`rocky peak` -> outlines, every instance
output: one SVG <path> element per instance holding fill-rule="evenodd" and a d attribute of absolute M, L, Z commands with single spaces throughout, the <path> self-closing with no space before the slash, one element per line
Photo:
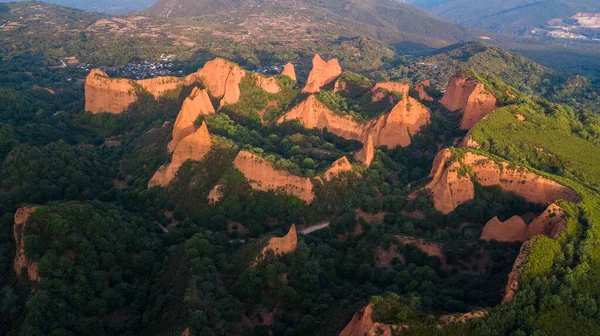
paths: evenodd
<path fill-rule="evenodd" d="M 271 238 L 266 246 L 262 250 L 260 259 L 264 259 L 266 257 L 269 250 L 273 251 L 274 255 L 279 256 L 287 254 L 295 251 L 297 247 L 298 243 L 298 237 L 295 225 L 293 223 L 288 232 L 285 236 L 280 238 L 278 237 Z"/>
<path fill-rule="evenodd" d="M 352 166 L 346 156 L 343 156 L 343 157 L 335 161 L 332 165 L 332 167 L 327 170 L 324 175 L 325 180 L 330 180 L 338 176 L 340 173 L 350 171 L 352 170 Z"/>
<path fill-rule="evenodd" d="M 212 140 L 205 122 L 198 129 L 198 130 L 182 139 L 174 149 L 171 161 L 171 163 L 161 166 L 156 172 L 148 184 L 148 188 L 159 186 L 167 186 L 173 179 L 175 177 L 181 166 L 186 160 L 201 161 L 211 149 Z"/>
<path fill-rule="evenodd" d="M 37 282 L 41 279 L 38 273 L 38 266 L 37 262 L 29 260 L 25 254 L 24 241 L 24 231 L 26 223 L 29 217 L 36 209 L 35 207 L 27 206 L 18 209 L 15 213 L 14 220 L 13 232 L 16 244 L 16 251 L 14 261 L 14 270 L 17 275 L 20 275 L 23 269 L 25 269 L 29 280 Z"/>
<path fill-rule="evenodd" d="M 453 112 L 463 112 L 461 124 L 461 128 L 467 130 L 472 128 L 476 123 L 495 110 L 497 106 L 497 101 L 493 94 L 486 90 L 483 84 L 477 80 L 468 78 L 463 74 L 457 74 L 450 78 L 446 92 L 440 102 L 449 110 Z"/>
<path fill-rule="evenodd" d="M 221 99 L 220 107 L 230 104 L 234 104 L 238 102 L 240 97 L 240 92 L 239 85 L 242 79 L 246 75 L 246 71 L 235 64 L 221 58 L 217 58 L 208 62 L 204 66 L 198 73 L 199 77 L 211 96 L 215 98 Z"/>
<path fill-rule="evenodd" d="M 297 79 L 294 65 L 291 63 L 287 63 L 284 67 L 284 69 L 282 73 L 283 76 L 287 76 L 292 79 L 292 80 L 297 81 Z"/>
<path fill-rule="evenodd" d="M 310 73 L 305 87 L 302 92 L 307 93 L 315 93 L 319 92 L 322 87 L 333 82 L 342 74 L 342 70 L 339 64 L 337 59 L 332 59 L 326 62 L 321 58 L 319 54 L 316 54 L 313 59 L 312 63 L 313 67 Z"/>
<path fill-rule="evenodd" d="M 433 101 L 434 99 L 427 93 L 427 89 L 430 88 L 431 85 L 429 80 L 425 80 L 419 82 L 415 84 L 415 89 L 417 92 L 421 101 Z"/>
<path fill-rule="evenodd" d="M 174 124 L 172 136 L 173 140 L 169 143 L 168 148 L 169 152 L 173 152 L 182 139 L 195 132 L 196 128 L 194 124 L 200 115 L 210 115 L 215 113 L 215 110 L 211 102 L 206 90 L 200 90 L 196 86 L 185 100 Z"/>

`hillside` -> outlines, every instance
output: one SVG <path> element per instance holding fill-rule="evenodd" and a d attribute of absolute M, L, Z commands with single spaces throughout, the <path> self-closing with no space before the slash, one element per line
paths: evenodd
<path fill-rule="evenodd" d="M 81 0 L 46 0 L 45 2 L 62 6 L 75 8 L 88 11 L 110 14 L 123 14 L 125 13 L 143 10 L 155 3 L 155 0 L 97 0 L 93 1 Z M 0 0 L 0 3 L 15 2 L 14 0 Z"/>
<path fill-rule="evenodd" d="M 579 12 L 598 12 L 600 8 L 600 1 L 596 0 L 569 1 L 561 0 L 539 1 L 517 0 L 494 0 L 490 1 L 464 0 L 409 0 L 413 5 L 428 9 L 445 20 L 470 26 L 503 33 L 522 33 L 530 29 L 546 26 L 551 19 L 565 19 Z"/>
<path fill-rule="evenodd" d="M 437 19 L 426 11 L 412 6 L 389 0 L 347 1 L 328 0 L 324 1 L 309 0 L 299 1 L 286 0 L 282 1 L 272 1 L 241 0 L 235 1 L 205 0 L 198 1 L 182 0 L 161 0 L 147 10 L 148 14 L 166 17 L 212 17 L 221 15 L 226 16 L 239 16 L 244 14 L 258 16 L 266 15 L 272 18 L 292 17 L 297 18 L 312 14 L 319 24 L 332 23 L 332 20 L 347 19 L 343 21 L 347 29 L 351 29 L 357 23 L 377 28 L 381 38 L 386 40 L 386 35 L 394 36 L 394 30 L 407 34 L 436 39 L 452 43 L 473 39 L 477 36 L 477 31 Z M 418 44 L 420 41 L 411 41 Z"/>

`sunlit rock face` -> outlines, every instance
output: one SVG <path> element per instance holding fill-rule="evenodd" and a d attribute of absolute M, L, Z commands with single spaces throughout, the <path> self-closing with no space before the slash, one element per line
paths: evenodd
<path fill-rule="evenodd" d="M 497 100 L 490 92 L 486 90 L 483 84 L 476 80 L 464 78 L 460 73 L 452 77 L 449 81 L 447 90 L 440 102 L 450 111 L 463 113 L 461 124 L 461 128 L 467 130 L 471 129 L 476 123 L 495 110 L 497 106 Z"/>
<path fill-rule="evenodd" d="M 25 253 L 24 240 L 24 230 L 29 217 L 37 208 L 28 206 L 20 208 L 15 212 L 14 219 L 13 232 L 16 244 L 16 251 L 13 265 L 15 273 L 18 275 L 23 271 L 25 271 L 29 280 L 37 282 L 41 279 L 38 272 L 38 264 L 28 258 Z"/>
<path fill-rule="evenodd" d="M 305 87 L 302 92 L 307 93 L 313 94 L 319 92 L 321 88 L 331 83 L 335 80 L 342 74 L 342 70 L 339 64 L 337 59 L 332 59 L 326 62 L 319 56 L 321 55 L 316 54 L 313 59 L 312 63 L 313 67 L 310 73 Z"/>
<path fill-rule="evenodd" d="M 465 153 L 464 156 L 447 165 L 447 161 L 452 157 L 451 151 L 447 149 L 440 152 L 435 158 L 433 167 L 429 176 L 432 180 L 425 188 L 430 190 L 433 194 L 434 207 L 441 212 L 446 214 L 455 210 L 457 206 L 473 199 L 475 195 L 473 182 L 470 175 L 461 170 L 461 166 L 469 167 L 476 181 L 484 186 L 499 185 L 504 191 L 508 191 L 524 197 L 529 203 L 537 203 L 549 205 L 560 199 L 575 202 L 579 201 L 579 197 L 573 190 L 558 183 L 538 175 L 523 167 L 517 167 L 503 161 L 497 162 L 487 157 L 469 152 Z"/>

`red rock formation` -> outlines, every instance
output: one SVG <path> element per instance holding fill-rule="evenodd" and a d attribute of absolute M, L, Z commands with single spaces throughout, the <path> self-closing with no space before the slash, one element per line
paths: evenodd
<path fill-rule="evenodd" d="M 266 77 L 256 73 L 252 74 L 256 81 L 256 83 L 260 88 L 269 93 L 274 94 L 279 93 L 281 90 L 281 86 L 280 88 L 279 83 L 276 78 L 272 77 Z"/>
<path fill-rule="evenodd" d="M 424 106 L 416 100 L 406 95 L 392 110 L 390 113 L 381 117 L 372 129 L 371 132 L 375 131 L 378 134 L 376 146 L 388 146 L 391 150 L 397 146 L 405 147 L 411 144 L 411 136 L 419 132 L 422 126 L 428 124 L 430 120 L 430 111 Z"/>
<path fill-rule="evenodd" d="M 566 228 L 565 213 L 564 209 L 555 204 L 550 204 L 547 209 L 530 224 L 525 232 L 524 241 L 537 235 L 541 234 L 553 239 L 556 239 L 561 232 Z"/>
<path fill-rule="evenodd" d="M 261 259 L 265 259 L 264 258 L 269 250 L 273 251 L 274 255 L 281 256 L 295 251 L 297 247 L 298 243 L 298 237 L 295 225 L 292 225 L 288 233 L 284 237 L 280 238 L 276 237 L 270 239 L 267 245 L 263 249 L 261 253 Z"/>
<path fill-rule="evenodd" d="M 417 101 L 407 95 L 393 108 L 391 112 L 367 123 L 358 123 L 349 115 L 341 115 L 329 109 L 315 97 L 311 95 L 307 100 L 300 104 L 278 120 L 278 123 L 297 119 L 307 128 L 326 129 L 330 132 L 346 139 L 361 141 L 365 146 L 357 155 L 357 159 L 369 166 L 373 159 L 375 147 L 382 146 L 387 146 L 391 149 L 397 146 L 408 146 L 411 142 L 411 136 L 417 133 L 421 127 L 430 121 L 430 111 Z"/>
<path fill-rule="evenodd" d="M 518 289 L 519 283 L 519 278 L 520 272 L 522 265 L 526 260 L 526 258 L 529 252 L 529 247 L 532 242 L 527 240 L 521 247 L 518 255 L 509 274 L 507 284 L 505 288 L 505 294 L 502 301 L 503 302 L 511 301 L 516 293 Z"/>
<path fill-rule="evenodd" d="M 116 114 L 124 112 L 131 104 L 137 101 L 138 97 L 131 80 L 123 79 L 112 79 L 104 72 L 94 68 L 86 78 L 85 87 L 85 110 L 94 113 L 103 113 L 103 112 Z"/>
<path fill-rule="evenodd" d="M 427 89 L 431 86 L 429 81 L 428 80 L 424 80 L 415 84 L 415 89 L 417 92 L 421 101 L 433 101 L 434 99 L 427 93 Z"/>
<path fill-rule="evenodd" d="M 317 53 L 314 57 L 312 62 L 313 66 L 312 70 L 309 75 L 306 85 L 302 92 L 307 93 L 315 93 L 319 92 L 322 87 L 332 82 L 336 79 L 342 74 L 342 70 L 339 64 L 337 59 L 332 59 L 326 62 L 320 57 Z"/>
<path fill-rule="evenodd" d="M 396 334 L 405 326 L 391 325 L 375 322 L 372 320 L 373 304 L 369 304 L 359 312 L 355 313 L 349 324 L 344 328 L 340 334 L 340 336 L 391 336 Z"/>
<path fill-rule="evenodd" d="M 22 270 L 25 269 L 29 280 L 32 281 L 39 282 L 40 278 L 38 271 L 38 264 L 28 259 L 25 254 L 24 241 L 24 231 L 26 223 L 29 217 L 36 209 L 35 207 L 24 207 L 17 210 L 14 216 L 14 221 L 13 232 L 16 244 L 16 251 L 14 261 L 14 270 L 17 275 L 21 274 Z"/>
<path fill-rule="evenodd" d="M 524 197 L 530 203 L 550 204 L 559 199 L 570 201 L 579 201 L 579 196 L 572 190 L 553 181 L 537 175 L 522 167 L 515 167 L 506 162 L 495 162 L 484 156 L 468 152 L 460 159 L 446 167 L 445 162 L 452 157 L 450 150 L 446 149 L 437 154 L 430 176 L 433 180 L 425 187 L 433 192 L 433 197 L 435 208 L 444 213 L 452 212 L 457 206 L 474 199 L 474 186 L 470 176 L 466 173 L 466 169 L 459 171 L 462 166 L 470 167 L 477 182 L 485 186 L 499 185 L 503 190 L 513 192 Z"/>
<path fill-rule="evenodd" d="M 174 150 L 172 156 L 171 163 L 161 166 L 154 175 L 148 184 L 148 188 L 159 186 L 166 186 L 173 180 L 183 163 L 184 162 L 189 159 L 193 161 L 201 161 L 210 150 L 212 142 L 205 122 L 203 123 L 199 129 L 181 140 Z"/>
<path fill-rule="evenodd" d="M 291 63 L 287 63 L 284 67 L 284 69 L 282 73 L 283 76 L 287 76 L 291 78 L 292 80 L 297 81 L 296 73 L 295 72 L 295 68 L 293 64 Z"/>
<path fill-rule="evenodd" d="M 486 224 L 481 235 L 481 239 L 486 240 L 495 240 L 503 242 L 512 242 L 523 241 L 524 234 L 527 229 L 527 225 L 521 217 L 517 216 L 514 216 L 502 223 L 496 216 Z"/>
<path fill-rule="evenodd" d="M 494 218 L 487 223 L 484 228 L 481 237 L 484 240 L 494 240 L 508 242 L 526 241 L 535 236 L 540 234 L 555 239 L 566 228 L 565 213 L 563 209 L 553 203 L 539 216 L 533 222 L 527 226 L 521 217 L 515 216 L 505 222 L 500 222 L 497 217 Z"/>
<path fill-rule="evenodd" d="M 375 151 L 375 147 L 374 142 L 372 135 L 368 135 L 367 137 L 367 141 L 365 143 L 363 147 L 360 151 L 356 153 L 356 159 L 362 162 L 369 168 L 374 158 Z"/>
<path fill-rule="evenodd" d="M 329 109 L 312 94 L 303 102 L 291 110 L 279 119 L 277 123 L 298 119 L 307 129 L 315 128 L 322 129 L 327 128 L 328 131 L 346 139 L 362 141 L 365 133 L 364 129 L 364 125 L 357 122 L 349 115 L 341 115 Z"/>
<path fill-rule="evenodd" d="M 174 125 L 172 134 L 173 140 L 169 143 L 168 148 L 169 152 L 172 152 L 180 142 L 183 139 L 196 131 L 196 127 L 194 123 L 200 115 L 210 115 L 215 113 L 215 110 L 206 91 L 207 90 L 199 90 L 198 88 L 194 88 L 189 97 L 186 98 L 178 115 Z"/>
<path fill-rule="evenodd" d="M 118 114 L 126 111 L 130 104 L 135 103 L 138 99 L 138 86 L 149 93 L 156 99 L 160 98 L 169 91 L 174 90 L 185 83 L 191 81 L 194 77 L 184 78 L 169 76 L 140 80 L 132 80 L 119 78 L 115 79 L 110 78 L 106 73 L 98 69 L 93 69 L 86 78 L 85 89 L 85 110 L 94 113 L 109 113 Z"/>
<path fill-rule="evenodd" d="M 347 157 L 344 156 L 333 163 L 331 168 L 326 171 L 324 175 L 325 180 L 330 180 L 337 177 L 340 173 L 350 171 L 352 170 L 352 166 L 347 158 Z"/>
<path fill-rule="evenodd" d="M 208 199 L 209 203 L 214 204 L 218 203 L 222 198 L 223 196 L 222 188 L 224 187 L 220 184 L 216 184 L 211 190 L 208 195 Z"/>
<path fill-rule="evenodd" d="M 161 76 L 161 77 L 139 80 L 134 81 L 142 87 L 151 94 L 152 94 L 155 99 L 157 99 L 165 95 L 167 92 L 178 89 L 178 87 L 182 86 L 185 80 L 186 79 L 182 78 L 171 76 Z"/>
<path fill-rule="evenodd" d="M 483 84 L 475 80 L 465 78 L 460 74 L 452 77 L 449 82 L 447 90 L 440 102 L 448 109 L 453 112 L 459 111 L 463 113 L 463 117 L 461 123 L 461 128 L 466 129 L 470 129 L 480 120 L 495 110 L 497 105 L 497 100 L 491 93 L 486 90 Z"/>
<path fill-rule="evenodd" d="M 234 166 L 246 177 L 253 189 L 264 191 L 276 191 L 280 190 L 287 194 L 294 195 L 307 202 L 312 202 L 314 198 L 313 190 L 313 185 L 310 179 L 293 175 L 287 172 L 275 169 L 272 164 L 266 161 L 260 157 L 252 153 L 245 151 L 240 151 L 234 161 Z"/>
<path fill-rule="evenodd" d="M 239 85 L 242 79 L 246 74 L 245 70 L 236 65 L 221 58 L 217 58 L 214 60 L 207 62 L 203 68 L 198 72 L 198 76 L 206 87 L 210 95 L 216 98 L 221 99 L 220 106 L 238 103 L 240 96 L 240 92 Z"/>

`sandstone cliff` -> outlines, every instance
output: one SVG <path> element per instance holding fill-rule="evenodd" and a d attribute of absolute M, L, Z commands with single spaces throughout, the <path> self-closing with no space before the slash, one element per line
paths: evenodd
<path fill-rule="evenodd" d="M 321 55 L 316 54 L 313 59 L 312 63 L 313 67 L 310 73 L 305 87 L 302 92 L 307 93 L 315 93 L 319 92 L 322 87 L 333 82 L 336 79 L 342 74 L 342 70 L 339 64 L 337 59 L 332 59 L 326 62 L 319 56 Z"/>
<path fill-rule="evenodd" d="M 372 135 L 368 135 L 367 138 L 366 142 L 364 143 L 363 147 L 360 151 L 356 153 L 356 159 L 362 162 L 369 168 L 374 158 L 375 152 L 375 144 Z"/>
<path fill-rule="evenodd" d="M 174 90 L 188 82 L 193 82 L 193 76 L 188 76 L 188 78 L 183 78 L 168 76 L 139 80 L 132 80 L 120 78 L 111 78 L 104 72 L 98 69 L 93 69 L 86 78 L 85 87 L 85 110 L 94 113 L 109 113 L 118 114 L 126 111 L 129 106 L 138 100 L 138 88 L 143 89 L 157 99 L 163 96 L 169 91 Z"/>
<path fill-rule="evenodd" d="M 289 232 L 285 236 L 280 238 L 276 237 L 270 239 L 268 243 L 263 249 L 261 253 L 261 259 L 265 258 L 269 250 L 273 251 L 274 255 L 279 256 L 287 254 L 295 251 L 297 247 L 298 243 L 298 237 L 295 225 L 291 225 Z"/>
<path fill-rule="evenodd" d="M 137 101 L 138 97 L 134 85 L 131 80 L 123 79 L 111 79 L 106 73 L 94 68 L 86 78 L 85 87 L 85 110 L 94 113 L 103 113 L 103 112 L 116 114 L 124 112 L 131 104 Z"/>
<path fill-rule="evenodd" d="M 198 72 L 198 76 L 212 97 L 220 99 L 220 107 L 230 104 L 234 104 L 238 102 L 240 97 L 240 92 L 239 85 L 242 79 L 246 74 L 245 70 L 234 64 L 221 58 L 217 58 L 206 63 L 202 69 Z"/>
<path fill-rule="evenodd" d="M 330 132 L 346 139 L 362 141 L 365 134 L 364 125 L 357 122 L 349 115 L 341 115 L 329 109 L 312 94 L 306 100 L 295 107 L 279 119 L 278 124 L 290 120 L 299 120 L 307 129 L 315 128 L 322 129 L 326 128 Z"/>
<path fill-rule="evenodd" d="M 449 82 L 446 92 L 440 102 L 449 110 L 453 112 L 463 112 L 461 124 L 461 129 L 470 129 L 480 120 L 495 110 L 497 106 L 497 100 L 491 93 L 486 90 L 483 84 L 476 80 L 465 78 L 463 75 L 459 74 L 452 77 Z"/>
<path fill-rule="evenodd" d="M 465 172 L 465 168 L 461 173 L 461 167 L 465 166 L 473 172 L 475 181 L 485 186 L 499 185 L 503 190 L 513 192 L 524 197 L 529 203 L 539 203 L 548 205 L 559 199 L 570 201 L 579 201 L 579 196 L 572 190 L 553 181 L 535 174 L 525 168 L 513 166 L 506 162 L 495 162 L 484 156 L 468 152 L 459 160 L 456 160 L 447 167 L 445 162 L 452 157 L 451 151 L 447 149 L 439 152 L 434 161 L 434 165 L 429 175 L 432 180 L 425 188 L 431 190 L 433 194 L 434 206 L 442 213 L 450 213 L 459 205 L 474 199 L 474 185 L 470 175 Z"/>
<path fill-rule="evenodd" d="M 415 84 L 415 89 L 417 92 L 421 101 L 433 101 L 434 99 L 427 93 L 427 89 L 431 86 L 430 82 L 428 80 L 424 80 Z"/>
<path fill-rule="evenodd" d="M 314 198 L 313 190 L 313 185 L 310 179 L 293 175 L 287 172 L 275 169 L 272 164 L 266 161 L 260 157 L 252 153 L 245 151 L 240 151 L 234 161 L 234 166 L 246 177 L 253 189 L 264 191 L 282 191 L 287 194 L 294 195 L 307 202 L 312 202 Z"/>
<path fill-rule="evenodd" d="M 35 207 L 24 207 L 17 210 L 14 216 L 14 221 L 13 232 L 16 244 L 16 251 L 14 261 L 14 270 L 17 275 L 20 275 L 23 269 L 25 269 L 29 280 L 38 282 L 40 279 L 38 272 L 38 264 L 28 259 L 25 254 L 23 234 L 26 223 L 29 217 L 36 209 Z"/>
<path fill-rule="evenodd" d="M 173 140 L 169 143 L 168 148 L 169 152 L 173 152 L 182 139 L 195 132 L 196 130 L 194 123 L 200 115 L 210 115 L 215 113 L 215 110 L 211 102 L 206 90 L 199 90 L 198 88 L 194 88 L 189 97 L 186 98 L 174 124 L 172 136 Z"/>
<path fill-rule="evenodd" d="M 204 122 L 195 132 L 182 139 L 174 149 L 171 161 L 171 163 L 161 166 L 154 175 L 148 184 L 148 188 L 159 186 L 166 186 L 173 180 L 183 163 L 184 162 L 189 159 L 193 161 L 201 161 L 206 155 L 210 151 L 212 142 L 206 125 Z"/>
<path fill-rule="evenodd" d="M 333 163 L 331 168 L 326 171 L 324 175 L 324 179 L 327 181 L 332 179 L 338 177 L 340 173 L 350 171 L 352 170 L 352 166 L 346 156 L 344 156 Z"/>
<path fill-rule="evenodd" d="M 389 92 L 395 92 L 401 94 L 403 99 L 409 95 L 410 86 L 406 83 L 392 82 L 383 82 L 381 83 L 377 83 L 373 86 L 371 90 L 372 98 L 372 102 L 380 101 L 389 95 Z"/>
<path fill-rule="evenodd" d="M 391 150 L 397 146 L 408 146 L 411 142 L 411 136 L 419 132 L 420 128 L 430 122 L 430 111 L 420 103 L 407 95 L 403 96 L 402 100 L 394 107 L 390 113 L 381 116 L 366 123 L 358 123 L 349 115 L 342 115 L 329 109 L 312 94 L 308 99 L 297 106 L 279 119 L 278 124 L 290 120 L 299 120 L 307 128 L 316 128 L 322 130 L 326 128 L 330 132 L 346 139 L 359 141 L 364 144 L 364 148 L 357 153 L 357 159 L 369 166 L 373 159 L 375 148 L 379 146 L 388 146 Z M 404 86 L 408 90 L 407 84 L 396 87 L 401 90 Z"/>
<path fill-rule="evenodd" d="M 496 216 L 486 224 L 482 232 L 481 239 L 486 240 L 494 240 L 506 242 L 515 242 L 519 241 L 524 242 L 537 235 L 543 235 L 555 239 L 566 228 L 565 213 L 563 209 L 553 203 L 539 216 L 527 226 L 521 217 L 515 216 L 505 222 L 500 222 Z"/>
<path fill-rule="evenodd" d="M 378 134 L 376 146 L 386 146 L 390 149 L 400 146 L 404 147 L 410 145 L 411 141 L 411 136 L 419 132 L 420 128 L 430 122 L 430 111 L 424 106 L 412 97 L 405 95 L 399 103 L 394 107 L 390 113 L 379 118 L 370 131 L 373 134 Z"/>
<path fill-rule="evenodd" d="M 293 64 L 291 63 L 287 63 L 284 67 L 284 69 L 282 73 L 283 76 L 287 76 L 291 78 L 292 80 L 297 81 L 296 73 L 295 72 L 295 68 Z"/>

